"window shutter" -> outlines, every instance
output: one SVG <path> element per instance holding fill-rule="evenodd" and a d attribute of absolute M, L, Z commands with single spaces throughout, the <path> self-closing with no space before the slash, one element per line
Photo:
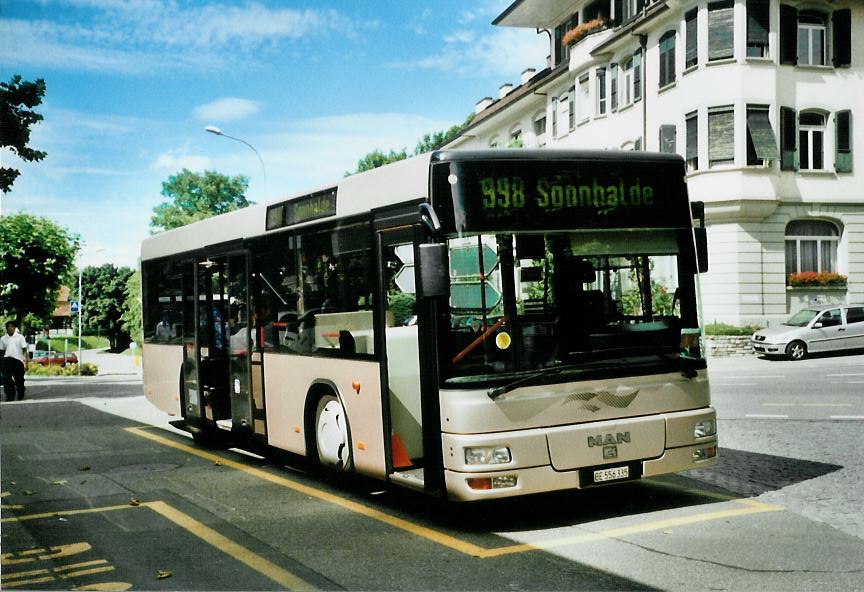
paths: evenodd
<path fill-rule="evenodd" d="M 708 113 L 709 140 L 709 167 L 711 162 L 720 161 L 734 161 L 734 111 L 730 108 L 722 108 L 721 110 Z"/>
<path fill-rule="evenodd" d="M 636 12 L 640 12 L 644 9 L 645 0 L 636 0 Z"/>
<path fill-rule="evenodd" d="M 695 113 L 686 117 L 686 159 L 689 160 L 698 159 L 698 117 Z"/>
<path fill-rule="evenodd" d="M 769 41 L 769 0 L 747 0 L 746 8 L 747 10 L 747 42 L 755 44 L 767 45 Z"/>
<path fill-rule="evenodd" d="M 734 53 L 733 41 L 734 37 L 733 22 L 733 2 L 729 1 L 708 4 L 708 29 L 709 33 L 708 46 L 708 60 L 715 60 L 733 57 Z"/>
<path fill-rule="evenodd" d="M 624 9 L 624 0 L 614 0 L 614 17 L 613 24 L 616 26 L 621 24 L 623 20 L 622 18 Z"/>
<path fill-rule="evenodd" d="M 633 55 L 633 92 L 634 102 L 641 100 L 641 74 L 642 70 L 641 65 L 641 50 L 637 50 Z"/>
<path fill-rule="evenodd" d="M 781 117 L 780 130 L 781 156 L 781 170 L 797 170 L 797 115 L 794 109 L 786 107 L 780 107 L 780 113 Z"/>
<path fill-rule="evenodd" d="M 777 148 L 776 137 L 771 126 L 767 108 L 748 108 L 747 117 L 747 130 L 754 147 L 757 159 L 766 160 L 776 160 L 780 157 Z"/>
<path fill-rule="evenodd" d="M 610 89 L 611 111 L 616 111 L 618 106 L 617 96 L 618 84 L 618 64 L 613 62 L 610 66 Z"/>
<path fill-rule="evenodd" d="M 676 125 L 660 125 L 660 139 L 659 144 L 660 152 L 665 153 L 676 153 Z"/>
<path fill-rule="evenodd" d="M 685 67 L 689 67 L 696 64 L 698 61 L 697 38 L 697 19 L 698 11 L 694 9 L 685 14 L 686 53 L 685 56 Z"/>
<path fill-rule="evenodd" d="M 851 9 L 836 10 L 833 14 L 833 63 L 835 67 L 851 66 Z"/>
<path fill-rule="evenodd" d="M 853 162 L 852 153 L 852 118 L 850 109 L 838 112 L 835 116 L 836 128 L 836 140 L 835 171 L 846 173 L 852 172 L 852 166 Z"/>
<path fill-rule="evenodd" d="M 780 4 L 780 63 L 793 65 L 797 64 L 797 9 L 791 6 Z"/>

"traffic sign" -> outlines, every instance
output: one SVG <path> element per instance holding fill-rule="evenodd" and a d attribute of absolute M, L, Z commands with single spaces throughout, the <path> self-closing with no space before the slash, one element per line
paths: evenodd
<path fill-rule="evenodd" d="M 480 275 L 480 264 L 478 252 L 478 246 L 474 244 L 451 247 L 449 255 L 450 265 L 450 273 L 451 277 L 477 276 Z M 498 258 L 496 253 L 489 244 L 482 244 L 483 268 L 483 275 L 489 275 L 498 263 Z"/>
<path fill-rule="evenodd" d="M 73 301 L 70 301 L 70 311 L 73 315 L 74 314 L 79 312 L 79 301 L 75 300 L 71 300 Z"/>
<path fill-rule="evenodd" d="M 474 310 L 480 311 L 483 310 L 483 295 L 481 292 L 481 285 L 485 290 L 485 311 L 491 311 L 500 303 L 501 295 L 495 286 L 488 282 L 468 282 L 451 284 L 450 291 L 450 305 L 452 309 L 469 311 Z"/>

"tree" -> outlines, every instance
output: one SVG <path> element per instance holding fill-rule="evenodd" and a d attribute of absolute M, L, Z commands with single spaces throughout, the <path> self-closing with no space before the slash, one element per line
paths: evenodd
<path fill-rule="evenodd" d="M 439 149 L 460 135 L 470 124 L 474 118 L 474 114 L 470 114 L 462 124 L 454 125 L 447 130 L 424 134 L 415 147 L 413 154 L 418 155 Z M 391 150 L 387 155 L 380 150 L 376 149 L 359 160 L 357 168 L 354 172 L 346 172 L 345 176 L 360 173 L 408 158 L 408 153 L 406 149 L 398 151 Z"/>
<path fill-rule="evenodd" d="M 129 334 L 133 341 L 140 345 L 143 341 L 142 332 L 142 307 L 141 276 L 140 271 L 136 270 L 127 279 L 124 291 L 125 296 L 123 310 L 121 317 L 123 321 L 122 329 Z"/>
<path fill-rule="evenodd" d="M 75 257 L 79 248 L 79 237 L 48 219 L 21 213 L 0 217 L 0 314 L 13 318 L 19 322 L 26 315 L 31 314 L 38 318 L 45 318 L 51 315 L 56 303 L 56 298 L 61 286 L 71 280 Z"/>
<path fill-rule="evenodd" d="M 0 82 L 0 147 L 11 149 L 24 161 L 40 161 L 46 157 L 46 152 L 29 148 L 30 134 L 30 127 L 43 120 L 43 116 L 31 110 L 42 103 L 46 88 L 45 81 L 41 78 L 33 82 L 23 81 L 21 75 L 14 75 L 8 83 Z M 17 169 L 0 166 L 0 192 L 7 193 L 20 173 Z"/>
<path fill-rule="evenodd" d="M 229 177 L 212 171 L 206 171 L 202 174 L 192 172 L 184 168 L 180 173 L 169 177 L 168 181 L 162 183 L 161 195 L 171 199 L 154 207 L 150 223 L 155 232 L 176 228 L 217 215 L 246 207 L 252 203 L 246 199 L 245 194 L 248 187 L 248 179 L 244 176 Z"/>
<path fill-rule="evenodd" d="M 122 318 L 125 308 L 127 282 L 134 272 L 128 267 L 117 267 L 112 264 L 104 264 L 98 267 L 90 266 L 83 269 L 82 274 L 83 301 L 82 306 L 82 322 L 90 330 L 106 336 L 109 341 L 109 346 L 112 351 L 121 351 L 127 348 L 131 339 L 129 334 L 123 327 L 124 323 Z"/>

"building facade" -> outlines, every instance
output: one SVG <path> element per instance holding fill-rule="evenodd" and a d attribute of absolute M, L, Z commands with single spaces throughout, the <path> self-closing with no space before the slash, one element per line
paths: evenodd
<path fill-rule="evenodd" d="M 646 150 L 678 153 L 686 159 L 690 198 L 706 203 L 711 270 L 702 276 L 702 295 L 706 320 L 736 324 L 776 324 L 807 304 L 864 301 L 864 160 L 864 0 L 516 0 L 492 24 L 536 29 L 550 37 L 550 55 L 545 70 L 525 70 L 519 85 L 503 84 L 496 98 L 487 97 L 476 104 L 476 118 L 450 148 L 475 148 L 508 146 Z"/>

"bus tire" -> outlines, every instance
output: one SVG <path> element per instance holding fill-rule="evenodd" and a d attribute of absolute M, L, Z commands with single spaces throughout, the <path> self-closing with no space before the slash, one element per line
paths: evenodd
<path fill-rule="evenodd" d="M 807 354 L 807 348 L 805 343 L 801 341 L 794 341 L 788 345 L 785 351 L 787 358 L 794 361 L 798 361 L 804 359 Z"/>
<path fill-rule="evenodd" d="M 314 422 L 313 429 L 315 444 L 313 450 L 315 458 L 323 469 L 332 472 L 347 472 L 352 470 L 353 466 L 352 446 L 348 421 L 344 408 L 336 395 L 329 391 L 319 398 L 315 406 Z"/>

